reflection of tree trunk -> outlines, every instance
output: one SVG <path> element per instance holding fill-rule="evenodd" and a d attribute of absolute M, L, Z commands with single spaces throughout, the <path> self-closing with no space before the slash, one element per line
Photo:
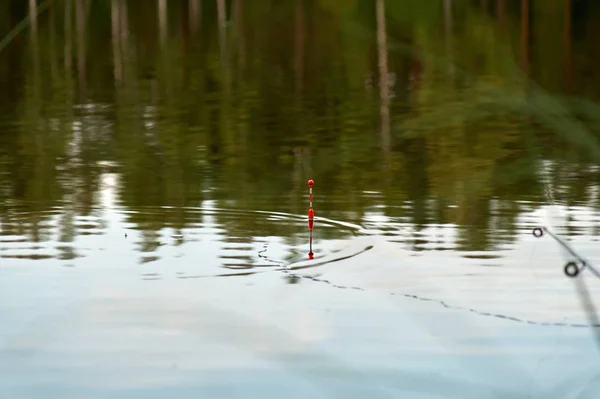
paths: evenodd
<path fill-rule="evenodd" d="M 120 18 L 120 34 L 121 44 L 120 46 L 121 54 L 125 61 L 127 56 L 128 46 L 128 13 L 127 4 L 126 0 L 119 0 L 120 6 L 120 12 L 119 10 Z"/>
<path fill-rule="evenodd" d="M 488 0 L 481 0 L 481 7 L 486 11 L 488 11 Z"/>
<path fill-rule="evenodd" d="M 36 102 L 36 107 L 41 99 L 41 76 L 39 46 L 37 19 L 37 0 L 29 0 L 29 13 L 31 37 L 30 38 L 33 66 L 33 89 Z"/>
<path fill-rule="evenodd" d="M 32 39 L 37 37 L 37 0 L 29 0 L 29 13 L 30 25 Z"/>
<path fill-rule="evenodd" d="M 120 36 L 120 11 L 119 0 L 112 0 L 111 3 L 112 41 L 113 54 L 114 74 L 114 80 L 116 85 L 121 85 L 123 77 L 121 52 L 120 45 L 121 41 Z"/>
<path fill-rule="evenodd" d="M 231 119 L 231 81 L 229 59 L 226 46 L 226 7 L 225 0 L 217 0 L 217 11 L 219 44 L 221 55 L 221 102 L 220 106 L 221 110 L 221 125 L 220 123 L 221 134 L 225 137 L 226 147 L 226 153 L 230 155 L 235 152 L 235 138 L 231 135 L 233 134 L 230 123 Z"/>
<path fill-rule="evenodd" d="M 454 74 L 453 46 L 453 27 L 452 4 L 452 0 L 444 0 L 444 12 L 446 44 L 446 51 L 448 60 L 450 64 L 449 71 L 452 78 Z"/>
<path fill-rule="evenodd" d="M 180 25 L 179 23 L 180 31 L 181 42 L 182 50 L 181 48 L 182 63 L 181 67 L 182 77 L 181 83 L 182 87 L 189 87 L 189 74 L 190 70 L 189 66 L 190 44 L 190 20 L 189 15 L 181 11 L 180 16 Z"/>
<path fill-rule="evenodd" d="M 219 31 L 219 43 L 221 54 L 222 59 L 224 59 L 226 51 L 226 17 L 225 0 L 216 0 L 217 2 L 218 23 Z"/>
<path fill-rule="evenodd" d="M 219 35 L 219 45 L 221 53 L 221 61 L 223 76 L 223 84 L 226 91 L 229 92 L 230 84 L 230 74 L 229 61 L 227 53 L 226 21 L 226 7 L 225 0 L 217 0 L 217 12 Z"/>
<path fill-rule="evenodd" d="M 386 32 L 385 9 L 385 0 L 377 0 L 376 6 L 377 30 L 378 55 L 379 75 L 380 103 L 380 116 L 381 130 L 382 148 L 385 154 L 389 154 L 391 145 L 390 130 L 389 98 L 388 81 L 388 68 L 387 51 Z"/>
<path fill-rule="evenodd" d="M 37 14 L 37 0 L 29 0 L 29 11 L 30 33 L 31 34 L 30 38 L 32 46 L 32 52 L 34 64 L 34 71 L 36 79 L 39 75 L 39 60 L 38 37 Z"/>
<path fill-rule="evenodd" d="M 58 64 L 56 50 L 56 14 L 55 7 L 51 6 L 49 10 L 49 27 L 50 49 L 50 65 L 52 80 L 53 83 L 57 81 L 58 77 Z"/>
<path fill-rule="evenodd" d="M 571 0 L 566 0 L 564 28 L 564 89 L 566 93 L 571 93 L 573 86 L 573 71 L 572 48 L 572 28 L 571 5 Z"/>
<path fill-rule="evenodd" d="M 72 23 L 72 19 L 71 15 L 72 9 L 72 0 L 66 0 L 65 3 L 64 29 L 65 33 L 64 60 L 65 70 L 67 74 L 71 74 L 72 64 Z"/>
<path fill-rule="evenodd" d="M 244 32 L 245 28 L 244 21 L 244 0 L 235 0 L 234 7 L 234 12 L 237 52 L 237 69 L 240 92 L 245 92 L 245 81 L 244 77 L 246 52 Z M 248 148 L 248 138 L 247 117 L 248 111 L 247 100 L 243 94 L 241 101 L 238 107 L 239 109 L 235 128 L 237 135 L 236 142 L 240 152 L 247 153 L 246 149 Z"/>
<path fill-rule="evenodd" d="M 236 38 L 238 58 L 238 63 L 239 71 L 242 72 L 245 68 L 245 48 L 244 35 L 243 4 L 243 0 L 236 0 L 234 7 Z"/>
<path fill-rule="evenodd" d="M 522 70 L 528 75 L 530 74 L 529 55 L 529 28 L 530 4 L 529 0 L 521 0 L 521 58 Z"/>
<path fill-rule="evenodd" d="M 198 23 L 200 16 L 200 12 L 201 8 L 200 3 L 201 0 L 189 0 L 189 5 L 188 3 L 189 8 L 188 13 L 189 11 L 189 21 L 190 29 L 193 34 L 195 34 L 198 28 Z"/>
<path fill-rule="evenodd" d="M 296 118 L 295 129 L 298 135 L 301 135 L 305 129 L 304 119 L 302 115 L 302 111 L 304 107 L 303 102 L 304 66 L 305 36 L 305 25 L 304 0 L 296 0 L 295 25 L 295 53 L 294 60 L 295 82 L 295 94 L 294 98 Z M 295 179 L 296 183 L 300 183 L 304 176 L 301 171 L 306 171 L 305 160 L 307 157 L 304 152 L 311 149 L 304 147 L 294 147 L 295 161 Z"/>
<path fill-rule="evenodd" d="M 505 4 L 504 0 L 497 0 L 497 19 L 500 26 L 502 26 L 504 23 L 505 11 Z"/>
<path fill-rule="evenodd" d="M 296 32 L 295 37 L 296 41 L 295 46 L 295 60 L 296 82 L 296 90 L 299 95 L 302 93 L 304 69 L 304 45 L 305 41 L 304 20 L 304 13 L 303 0 L 297 0 L 297 3 L 295 19 L 295 28 Z"/>
<path fill-rule="evenodd" d="M 77 50 L 78 72 L 80 96 L 82 102 L 84 100 L 86 91 L 86 71 L 85 30 L 85 18 L 86 12 L 84 0 L 76 0 L 76 19 L 77 41 Z"/>
<path fill-rule="evenodd" d="M 170 92 L 170 74 L 165 69 L 169 68 L 166 64 L 166 55 L 167 49 L 166 45 L 168 25 L 167 16 L 167 7 L 166 0 L 158 0 L 157 4 L 159 39 L 159 55 L 157 59 L 159 64 L 157 78 L 154 82 L 155 95 L 155 99 L 157 102 L 162 91 L 159 86 L 163 83 L 167 85 L 167 92 Z M 167 93 L 167 99 L 169 96 Z"/>
<path fill-rule="evenodd" d="M 158 0 L 158 12 L 159 34 L 160 38 L 161 46 L 165 44 L 166 40 L 167 30 L 167 13 L 166 0 Z"/>
<path fill-rule="evenodd" d="M 137 97 L 138 92 L 137 91 L 138 86 L 136 85 L 137 81 L 135 79 L 131 79 L 132 71 L 136 70 L 134 62 L 136 62 L 135 51 L 132 51 L 132 44 L 129 40 L 129 2 L 126 0 L 119 0 L 120 8 L 119 15 L 120 13 L 120 47 L 122 62 L 122 71 L 123 85 L 127 87 L 127 94 L 133 95 Z M 140 101 L 135 99 L 131 101 Z"/>

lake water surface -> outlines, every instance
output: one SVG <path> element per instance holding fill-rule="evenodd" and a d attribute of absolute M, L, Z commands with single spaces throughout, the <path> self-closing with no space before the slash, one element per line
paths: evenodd
<path fill-rule="evenodd" d="M 0 398 L 491 398 L 597 398 L 600 385 L 600 324 L 595 307 L 600 305 L 600 280 L 588 268 L 572 279 L 562 269 L 568 261 L 579 261 L 548 234 L 536 239 L 532 229 L 544 226 L 563 239 L 593 266 L 600 265 L 600 104 L 600 61 L 597 50 L 600 5 L 591 1 L 542 2 L 538 1 L 328 1 L 149 1 L 146 8 L 130 0 L 39 2 L 31 19 L 25 1 L 0 5 L 0 36 L 13 39 L 0 42 L 0 327 Z M 313 260 L 309 260 L 308 179 L 314 179 Z"/>

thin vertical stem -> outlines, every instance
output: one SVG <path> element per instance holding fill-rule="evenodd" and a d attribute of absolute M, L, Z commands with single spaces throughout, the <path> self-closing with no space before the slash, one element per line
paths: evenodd
<path fill-rule="evenodd" d="M 379 72 L 380 106 L 381 129 L 382 147 L 385 153 L 389 153 L 391 144 L 390 131 L 389 97 L 388 78 L 387 38 L 386 33 L 385 8 L 385 4 L 384 0 L 377 0 L 376 8 L 377 28 L 378 58 Z"/>
<path fill-rule="evenodd" d="M 245 52 L 244 33 L 243 35 L 244 27 L 244 21 L 243 17 L 244 13 L 244 9 L 243 0 L 236 0 L 234 8 L 235 22 L 235 29 L 236 35 L 235 37 L 237 45 L 238 61 L 239 70 L 243 72 L 245 65 Z"/>
<path fill-rule="evenodd" d="M 64 56 L 65 72 L 69 74 L 71 73 L 72 65 L 72 10 L 73 6 L 72 1 L 74 0 L 66 0 L 65 3 L 64 28 L 65 35 Z"/>
<path fill-rule="evenodd" d="M 200 16 L 201 4 L 201 0 L 189 0 L 189 5 L 188 3 L 189 11 L 188 9 L 189 15 L 189 20 L 190 28 L 191 32 L 195 34 L 198 28 L 198 23 Z"/>
<path fill-rule="evenodd" d="M 77 41 L 77 58 L 78 66 L 79 88 L 81 95 L 81 101 L 85 97 L 86 75 L 86 50 L 85 46 L 86 42 L 85 27 L 85 7 L 84 0 L 76 0 L 76 19 Z"/>
<path fill-rule="evenodd" d="M 530 4 L 529 0 L 521 0 L 521 59 L 522 69 L 528 76 L 530 72 L 529 57 L 529 42 L 530 38 L 529 31 L 530 8 Z"/>
<path fill-rule="evenodd" d="M 114 80 L 116 85 L 121 85 L 123 76 L 122 65 L 121 53 L 120 44 L 120 9 L 119 0 L 111 0 L 111 12 L 112 44 L 113 55 L 114 75 Z"/>
<path fill-rule="evenodd" d="M 163 78 L 165 76 L 164 83 L 167 88 L 167 92 L 169 91 L 170 85 L 169 73 L 165 72 L 168 67 L 166 60 L 166 53 L 168 49 L 166 47 L 168 28 L 167 13 L 167 0 L 158 0 L 157 5 L 159 37 L 159 55 L 158 59 L 160 72 L 157 78 L 153 82 L 153 94 L 154 92 L 153 100 L 158 103 L 162 90 L 161 86 L 163 82 Z M 169 98 L 168 92 L 167 94 L 167 98 Z"/>
<path fill-rule="evenodd" d="M 221 105 L 221 129 L 226 141 L 226 152 L 230 154 L 235 152 L 236 141 L 231 128 L 231 114 L 232 110 L 231 97 L 231 76 L 229 60 L 226 45 L 226 9 L 225 0 L 217 0 L 217 12 L 219 35 L 219 43 L 221 54 Z"/>
<path fill-rule="evenodd" d="M 161 45 L 164 45 L 166 41 L 167 31 L 168 26 L 167 25 L 167 9 L 166 0 L 158 0 L 158 17 L 160 37 Z"/>
<path fill-rule="evenodd" d="M 127 0 L 119 0 L 120 6 L 120 35 L 121 43 L 120 50 L 121 48 L 122 57 L 125 58 L 128 47 L 128 36 L 129 30 Z"/>
<path fill-rule="evenodd" d="M 37 0 L 29 0 L 29 12 L 30 26 L 31 34 L 32 38 L 37 38 Z"/>
<path fill-rule="evenodd" d="M 297 0 L 295 20 L 296 35 L 295 36 L 295 61 L 296 83 L 296 89 L 299 94 L 302 92 L 304 71 L 304 46 L 305 42 L 304 21 L 304 7 L 303 0 Z"/>
<path fill-rule="evenodd" d="M 565 0 L 565 9 L 564 32 L 564 89 L 567 93 L 571 92 L 573 85 L 573 70 L 572 47 L 572 25 L 571 0 Z"/>
<path fill-rule="evenodd" d="M 449 72 L 452 77 L 454 74 L 454 70 L 453 47 L 453 23 L 452 4 L 452 0 L 444 0 L 444 13 L 446 44 L 446 50 L 447 56 L 449 60 Z"/>
<path fill-rule="evenodd" d="M 219 41 L 221 53 L 222 58 L 224 58 L 226 51 L 226 15 L 225 0 L 217 0 L 217 12 L 219 32 Z"/>
<path fill-rule="evenodd" d="M 33 85 L 36 102 L 41 100 L 41 75 L 39 44 L 38 37 L 37 14 L 38 13 L 37 6 L 37 0 L 29 0 L 29 15 L 31 38 L 31 48 L 33 64 Z"/>
<path fill-rule="evenodd" d="M 57 80 L 58 76 L 58 64 L 56 50 L 56 13 L 55 8 L 52 4 L 49 10 L 49 27 L 50 49 L 50 65 L 52 80 L 53 84 Z"/>
<path fill-rule="evenodd" d="M 498 23 L 502 26 L 504 22 L 505 10 L 505 4 L 504 0 L 497 0 L 497 17 Z"/>
<path fill-rule="evenodd" d="M 444 14 L 444 18 L 446 33 L 447 37 L 451 36 L 452 30 L 452 19 L 453 21 L 452 12 L 452 0 L 443 0 Z"/>
<path fill-rule="evenodd" d="M 189 15 L 182 11 L 180 14 L 180 21 L 179 25 L 180 31 L 181 43 L 182 49 L 181 47 L 182 62 L 180 66 L 182 71 L 181 76 L 182 78 L 181 83 L 182 87 L 189 87 L 189 83 L 190 69 L 189 65 L 190 53 L 190 38 L 191 34 L 190 19 Z"/>

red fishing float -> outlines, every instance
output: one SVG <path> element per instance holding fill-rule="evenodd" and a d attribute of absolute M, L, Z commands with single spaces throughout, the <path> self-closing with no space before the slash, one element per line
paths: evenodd
<path fill-rule="evenodd" d="M 312 193 L 312 188 L 314 184 L 314 182 L 311 178 L 309 181 L 308 179 L 309 193 L 309 200 L 310 202 L 308 214 L 309 240 L 309 245 L 310 247 L 308 255 L 311 260 L 314 258 L 314 254 L 312 250 L 312 234 L 314 223 L 314 213 L 312 205 L 313 196 Z"/>

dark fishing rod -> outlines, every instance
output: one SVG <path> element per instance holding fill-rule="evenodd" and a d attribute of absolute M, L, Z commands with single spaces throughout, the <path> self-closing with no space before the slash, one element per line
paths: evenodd
<path fill-rule="evenodd" d="M 555 234 L 546 227 L 538 227 L 533 229 L 533 235 L 538 238 L 543 237 L 545 232 L 567 251 L 577 261 L 568 261 L 563 268 L 566 275 L 572 278 L 576 277 L 582 271 L 587 268 L 597 277 L 600 278 L 600 274 L 597 269 L 593 267 L 590 263 L 581 256 L 565 241 L 562 238 Z"/>

